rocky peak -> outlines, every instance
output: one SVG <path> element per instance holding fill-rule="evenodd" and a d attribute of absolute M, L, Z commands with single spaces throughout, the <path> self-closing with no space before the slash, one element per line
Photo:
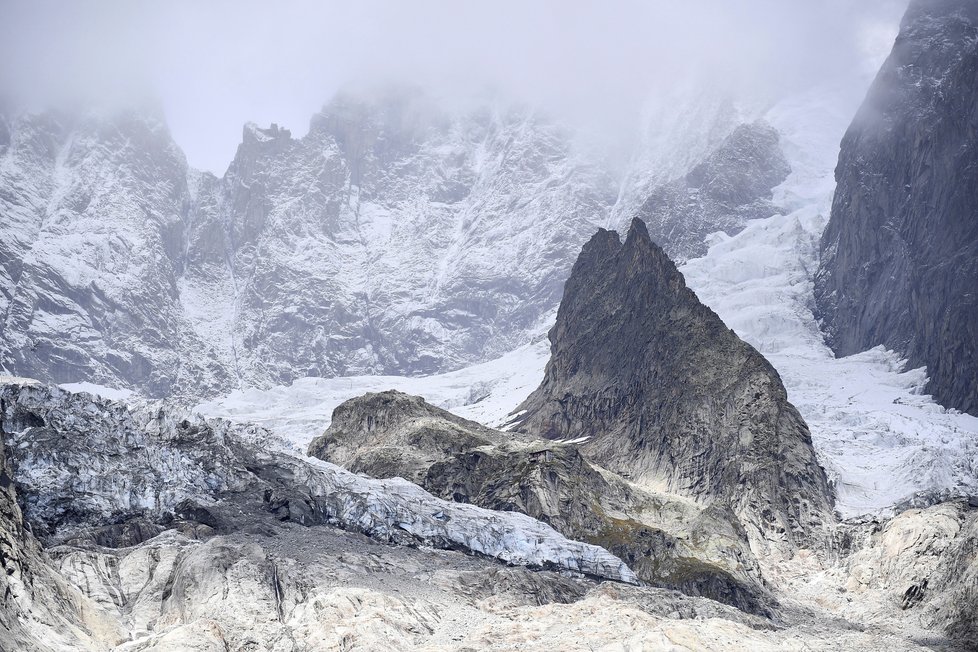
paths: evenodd
<path fill-rule="evenodd" d="M 242 144 L 246 146 L 260 146 L 267 143 L 279 143 L 291 141 L 291 131 L 281 127 L 277 124 L 273 123 L 267 128 L 261 128 L 257 124 L 249 122 L 243 127 L 242 140 Z"/>
<path fill-rule="evenodd" d="M 769 540 L 800 539 L 831 518 L 831 495 L 823 469 L 817 463 L 807 427 L 789 400 L 777 372 L 757 351 L 744 342 L 688 289 L 680 272 L 650 236 L 642 221 L 635 219 L 623 243 L 612 232 L 600 231 L 585 245 L 566 285 L 555 327 L 550 332 L 552 356 L 540 387 L 517 409 L 515 423 L 520 430 L 553 439 L 588 438 L 582 449 L 591 459 L 644 485 L 660 487 L 703 501 L 730 504 L 753 535 Z"/>

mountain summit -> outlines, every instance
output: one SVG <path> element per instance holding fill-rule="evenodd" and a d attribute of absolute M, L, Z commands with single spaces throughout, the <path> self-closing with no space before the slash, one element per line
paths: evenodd
<path fill-rule="evenodd" d="M 766 540 L 802 536 L 821 524 L 831 513 L 832 498 L 824 472 L 817 462 L 807 426 L 790 402 L 776 370 L 753 348 L 743 341 L 687 288 L 681 272 L 649 236 L 643 221 L 634 219 L 623 244 L 616 233 L 600 229 L 584 247 L 567 282 L 556 323 L 550 334 L 552 356 L 541 385 L 517 410 L 517 428 L 553 439 L 588 438 L 582 449 L 593 460 L 642 484 L 664 488 L 696 499 L 729 503 Z"/>

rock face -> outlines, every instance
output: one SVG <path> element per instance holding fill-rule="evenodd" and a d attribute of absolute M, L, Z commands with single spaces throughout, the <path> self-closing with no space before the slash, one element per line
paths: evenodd
<path fill-rule="evenodd" d="M 978 641 L 978 519 L 978 511 L 966 501 L 951 501 L 923 509 L 909 509 L 885 522 L 872 522 L 858 527 L 864 531 L 861 546 L 846 560 L 847 588 L 862 602 L 879 596 L 890 603 L 899 605 L 904 619 L 918 626 L 946 632 L 955 644 L 955 648 L 974 650 Z"/>
<path fill-rule="evenodd" d="M 460 418 L 419 398 L 391 390 L 352 399 L 335 408 L 330 428 L 310 445 L 310 455 L 380 478 L 400 476 L 411 480 L 440 498 L 497 510 L 521 512 L 546 523 L 569 538 L 590 542 L 615 551 L 648 584 L 714 599 L 758 615 L 772 616 L 777 605 L 767 589 L 742 527 L 730 511 L 697 508 L 673 496 L 652 494 L 628 484 L 618 476 L 594 467 L 575 446 L 496 431 Z"/>
<path fill-rule="evenodd" d="M 761 121 L 740 125 L 707 157 L 684 176 L 652 190 L 638 214 L 646 224 L 652 239 L 663 247 L 673 260 L 683 261 L 704 255 L 707 250 L 706 238 L 711 233 L 722 230 L 731 236 L 742 230 L 748 220 L 768 217 L 781 211 L 772 202 L 772 190 L 787 178 L 791 169 L 781 150 L 778 131 Z"/>
<path fill-rule="evenodd" d="M 730 504 L 756 541 L 804 540 L 831 519 L 832 500 L 824 472 L 815 457 L 807 427 L 788 399 L 778 374 L 764 358 L 734 333 L 685 286 L 683 277 L 661 249 L 652 242 L 642 221 L 635 219 L 623 244 L 616 233 L 600 230 L 584 247 L 567 282 L 556 325 L 551 331 L 552 355 L 541 386 L 517 409 L 513 423 L 520 430 L 553 439 L 588 438 L 581 450 L 592 460 L 643 485 L 662 488 L 709 503 Z"/>
<path fill-rule="evenodd" d="M 897 41 L 844 138 L 836 174 L 838 184 L 829 223 L 822 238 L 822 259 L 816 281 L 816 304 L 831 347 L 840 357 L 882 344 L 906 357 L 912 367 L 926 365 L 930 380 L 927 389 L 942 404 L 978 415 L 978 131 L 978 39 L 978 5 L 967 0 L 914 0 L 906 12 Z"/>
<path fill-rule="evenodd" d="M 355 471 L 379 478 L 399 476 L 423 486 L 425 477 L 432 465 L 452 459 L 457 455 L 477 448 L 504 444 L 509 436 L 429 404 L 423 398 L 394 391 L 372 393 L 344 402 L 335 409 L 329 430 L 310 444 L 308 454 Z"/>
<path fill-rule="evenodd" d="M 87 630 L 99 630 L 107 643 L 115 644 L 122 641 L 121 632 L 106 618 L 100 616 L 86 597 L 57 574 L 31 530 L 25 524 L 17 499 L 13 470 L 3 444 L 7 434 L 0 418 L 0 572 L 0 650 L 51 650 L 88 647 L 91 643 Z M 6 410 L 5 400 L 0 398 L 0 413 Z"/>
<path fill-rule="evenodd" d="M 286 383 L 299 376 L 325 376 L 369 373 L 414 374 L 450 369 L 506 352 L 518 344 L 556 302 L 575 251 L 606 214 L 615 192 L 613 179 L 572 149 L 570 134 L 529 110 L 488 105 L 448 112 L 417 93 L 405 92 L 368 99 L 342 95 L 313 117 L 308 136 L 294 140 L 286 130 L 246 127 L 243 142 L 224 179 L 202 183 L 189 251 L 188 288 L 212 288 L 233 304 L 226 329 L 217 329 L 207 306 L 200 305 L 200 327 L 226 339 L 241 377 L 250 382 Z"/>

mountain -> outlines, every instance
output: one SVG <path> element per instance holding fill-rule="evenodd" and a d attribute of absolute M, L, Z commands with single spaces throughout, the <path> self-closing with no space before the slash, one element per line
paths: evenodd
<path fill-rule="evenodd" d="M 657 487 L 706 502 L 732 506 L 755 541 L 806 543 L 832 519 L 832 496 L 823 470 L 817 462 L 807 426 L 789 400 L 780 378 L 768 361 L 733 332 L 685 286 L 684 278 L 636 217 L 622 244 L 617 233 L 601 230 L 584 246 L 567 282 L 555 326 L 550 330 L 551 354 L 542 384 L 516 410 L 512 424 L 519 430 L 552 439 L 585 440 L 581 450 L 592 460 L 642 486 Z"/>
<path fill-rule="evenodd" d="M 223 179 L 191 170 L 161 121 L 143 111 L 108 116 L 24 115 L 5 122 L 1 194 L 4 238 L 0 256 L 4 344 L 2 362 L 11 371 L 57 382 L 86 381 L 139 389 L 150 396 L 224 392 L 241 382 L 260 385 L 307 376 L 375 372 L 418 373 L 454 367 L 506 351 L 522 341 L 557 300 L 573 252 L 604 217 L 615 193 L 612 179 L 574 153 L 567 132 L 527 110 L 484 107 L 450 114 L 408 92 L 368 102 L 341 96 L 314 118 L 308 136 L 294 140 L 286 129 L 247 126 L 236 157 Z"/>
<path fill-rule="evenodd" d="M 0 363 L 9 372 L 57 383 L 82 381 L 137 390 L 150 397 L 217 395 L 238 387 L 289 383 L 300 377 L 375 374 L 416 375 L 456 369 L 507 353 L 545 329 L 577 252 L 594 230 L 620 218 L 625 205 L 642 206 L 650 192 L 666 202 L 657 217 L 659 243 L 677 255 L 702 250 L 704 235 L 719 229 L 738 230 L 746 217 L 768 212 L 769 190 L 784 169 L 776 133 L 759 123 L 735 128 L 736 113 L 721 103 L 705 117 L 717 133 L 698 144 L 688 166 L 660 166 L 657 175 L 623 174 L 603 156 L 582 144 L 574 132 L 529 108 L 490 100 L 445 106 L 417 90 L 393 89 L 376 93 L 340 94 L 312 119 L 308 135 L 295 139 L 287 128 L 246 125 L 238 151 L 223 178 L 191 169 L 154 106 L 113 113 L 59 111 L 4 116 L 0 136 Z M 692 206 L 687 217 L 666 214 Z M 695 223 L 692 235 L 674 226 Z"/>
<path fill-rule="evenodd" d="M 286 130 L 246 127 L 243 142 L 224 179 L 202 183 L 188 251 L 185 303 L 215 346 L 233 354 L 224 361 L 247 383 L 286 383 L 298 377 L 379 373 L 418 374 L 453 368 L 500 354 L 522 342 L 556 301 L 574 251 L 604 217 L 614 196 L 613 180 L 574 151 L 569 134 L 530 110 L 484 106 L 449 113 L 414 93 L 403 92 L 370 100 L 341 95 L 313 118 L 308 135 L 296 141 Z"/>
<path fill-rule="evenodd" d="M 189 201 L 186 161 L 152 108 L 105 117 L 56 114 L 26 115 L 12 121 L 9 143 L 0 163 L 0 305 L 2 312 L 0 362 L 22 374 L 58 382 L 80 381 L 139 387 L 151 395 L 165 395 L 192 384 L 205 392 L 229 386 L 226 370 L 191 329 L 180 308 L 180 294 L 175 281 L 183 271 L 184 219 Z"/>
<path fill-rule="evenodd" d="M 913 367 L 926 365 L 929 381 L 926 388 L 941 404 L 978 415 L 978 135 L 978 84 L 978 5 L 967 0 L 914 0 L 904 17 L 893 51 L 884 64 L 844 138 L 836 174 L 838 184 L 829 221 L 821 242 L 821 261 L 815 288 L 816 305 L 831 347 L 841 357 L 881 344 L 903 355 Z"/>

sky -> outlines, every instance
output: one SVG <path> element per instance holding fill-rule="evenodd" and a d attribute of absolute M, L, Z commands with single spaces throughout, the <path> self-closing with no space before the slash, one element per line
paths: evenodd
<path fill-rule="evenodd" d="M 830 78 L 873 73 L 892 43 L 906 0 L 501 0 L 328 1 L 174 0 L 153 3 L 146 0 L 0 0 L 0 95 L 6 102 L 35 109 L 66 102 L 111 105 L 150 100 L 162 106 L 173 135 L 193 166 L 222 174 L 234 155 L 244 122 L 278 123 L 299 136 L 306 132 L 311 115 L 341 89 L 382 87 L 391 84 L 422 86 L 446 101 L 491 90 L 509 99 L 533 104 L 569 122 L 597 129 L 631 127 L 650 95 L 692 78 L 706 85 L 727 85 L 749 95 L 777 96 Z"/>

